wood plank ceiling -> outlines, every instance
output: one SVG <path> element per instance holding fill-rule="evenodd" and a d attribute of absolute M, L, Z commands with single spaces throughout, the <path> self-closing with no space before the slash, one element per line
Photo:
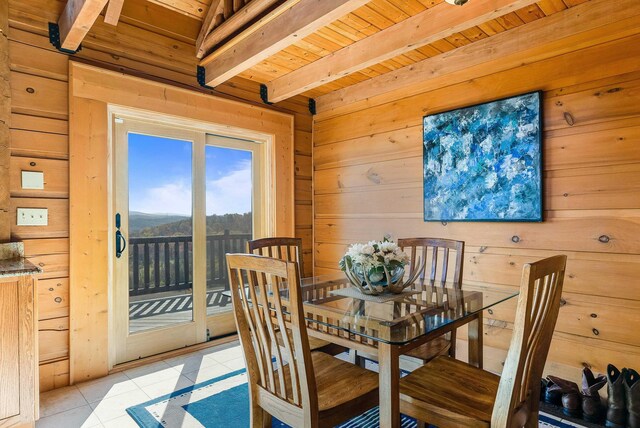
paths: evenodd
<path fill-rule="evenodd" d="M 364 68 L 352 66 L 337 77 L 333 76 L 322 81 L 318 80 L 304 87 L 313 88 L 301 92 L 304 97 L 315 98 L 468 45 L 565 10 L 590 0 L 541 0 L 536 2 L 523 0 L 471 0 L 464 7 L 442 4 L 444 0 L 374 0 L 358 4 L 352 0 L 343 0 L 335 3 L 352 4 L 351 12 L 314 31 L 292 44 L 284 43 L 286 47 L 258 61 L 248 69 L 239 72 L 238 76 L 261 83 L 270 84 L 280 78 L 358 42 L 421 14 L 428 18 L 427 10 L 434 9 L 430 19 L 440 19 L 447 9 L 464 11 L 474 7 L 490 19 L 483 20 L 473 16 L 453 20 L 450 28 L 461 31 L 436 31 L 420 39 L 429 43 L 402 50 L 401 55 L 388 56 L 379 61 L 369 59 Z M 285 14 L 304 4 L 305 0 L 149 0 L 141 2 L 162 6 L 178 14 L 183 15 L 183 19 L 167 19 L 164 23 L 146 22 L 143 14 L 138 16 L 142 24 L 159 28 L 162 32 L 179 35 L 180 39 L 194 44 L 194 56 L 201 58 L 201 65 L 205 65 L 221 52 L 231 49 L 235 55 L 243 52 L 235 44 L 250 32 L 251 26 L 262 25 L 260 20 L 274 19 L 274 11 Z M 290 92 L 285 91 L 278 100 L 287 98 Z M 124 16 L 128 6 L 124 0 Z M 295 30 L 289 36 L 296 38 Z M 269 87 L 270 94 L 276 89 Z M 522 4 L 527 6 L 513 9 Z M 445 33 L 445 37 L 435 37 Z M 226 75 L 236 75 L 233 71 Z"/>

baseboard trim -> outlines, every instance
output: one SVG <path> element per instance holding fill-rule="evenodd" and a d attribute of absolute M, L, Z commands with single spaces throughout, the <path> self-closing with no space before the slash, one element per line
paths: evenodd
<path fill-rule="evenodd" d="M 199 351 L 205 349 L 233 342 L 238 340 L 237 334 L 232 334 L 232 335 L 221 337 L 199 344 L 159 354 L 124 363 L 116 365 L 108 372 L 111 374 L 142 366 L 167 359 Z"/>

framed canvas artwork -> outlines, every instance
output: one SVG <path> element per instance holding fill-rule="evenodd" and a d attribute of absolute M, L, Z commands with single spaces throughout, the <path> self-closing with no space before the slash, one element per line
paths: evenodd
<path fill-rule="evenodd" d="M 541 92 L 534 92 L 522 95 L 441 113 L 425 116 L 423 133 L 424 221 L 542 221 L 541 120 Z"/>

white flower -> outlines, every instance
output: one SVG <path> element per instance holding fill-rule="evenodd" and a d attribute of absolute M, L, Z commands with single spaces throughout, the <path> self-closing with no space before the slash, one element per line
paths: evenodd
<path fill-rule="evenodd" d="M 362 249 L 364 246 L 363 244 L 355 243 L 357 244 L 352 244 L 348 249 L 346 254 L 353 258 L 360 254 L 362 254 Z"/>
<path fill-rule="evenodd" d="M 386 242 L 381 242 L 379 245 L 379 247 L 381 251 L 386 253 L 389 252 L 393 252 L 397 247 L 397 246 L 394 242 L 388 241 Z"/>
<path fill-rule="evenodd" d="M 360 250 L 363 254 L 369 255 L 373 255 L 375 251 L 374 247 L 369 243 L 369 244 L 362 246 Z"/>
<path fill-rule="evenodd" d="M 400 250 L 396 243 L 388 240 L 381 241 L 371 241 L 365 244 L 357 243 L 351 245 L 348 249 L 343 259 L 342 263 L 346 266 L 347 264 L 344 258 L 349 258 L 351 263 L 363 271 L 369 272 L 376 268 L 379 268 L 383 266 L 390 267 L 391 262 L 396 262 L 403 265 L 410 259 L 404 252 Z"/>

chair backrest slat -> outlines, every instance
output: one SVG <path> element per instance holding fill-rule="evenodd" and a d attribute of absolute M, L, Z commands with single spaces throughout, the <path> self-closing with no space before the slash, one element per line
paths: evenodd
<path fill-rule="evenodd" d="M 441 279 L 441 284 L 445 284 L 447 280 L 448 267 L 449 259 L 449 248 L 445 247 L 443 250 L 442 272 Z"/>
<path fill-rule="evenodd" d="M 428 285 L 432 286 L 436 285 L 438 271 L 440 274 L 440 280 L 439 285 L 444 285 L 448 281 L 453 282 L 456 287 L 460 288 L 462 283 L 462 279 L 464 256 L 464 242 L 453 240 L 433 238 L 404 238 L 397 241 L 398 245 L 406 252 L 410 255 L 410 276 L 418 266 L 418 262 L 424 263 L 424 268 L 420 274 L 419 279 L 412 287 L 415 289 L 424 288 L 427 284 L 425 276 L 428 271 Z M 455 252 L 455 270 L 452 275 L 449 275 L 449 265 L 452 251 Z M 440 252 L 442 252 L 442 257 L 438 257 Z"/>
<path fill-rule="evenodd" d="M 511 343 L 502 374 L 493 411 L 491 427 L 533 426 L 538 423 L 533 417 L 538 414 L 540 383 L 559 311 L 567 256 L 561 255 L 524 265 Z"/>
<path fill-rule="evenodd" d="M 436 273 L 438 265 L 438 252 L 437 250 L 434 246 L 432 249 L 432 259 L 430 273 L 429 279 L 430 281 L 430 285 L 434 285 L 435 281 Z M 426 254 L 425 252 L 425 256 L 426 258 Z"/>
<path fill-rule="evenodd" d="M 250 388 L 258 388 L 278 399 L 279 405 L 287 409 L 290 414 L 299 416 L 318 413 L 317 392 L 303 310 L 297 264 L 293 262 L 258 255 L 242 254 L 227 254 L 227 261 L 234 314 L 246 363 Z M 278 335 L 282 340 L 278 344 Z"/>
<path fill-rule="evenodd" d="M 264 322 L 266 315 L 260 310 L 260 306 L 254 304 L 250 305 L 246 303 L 251 310 L 253 319 L 254 330 L 256 337 L 255 341 L 258 345 L 257 355 L 259 355 L 261 363 L 267 375 L 265 385 L 272 391 L 275 387 L 275 383 L 273 370 L 271 362 L 270 353 L 271 344 L 269 339 L 265 330 L 270 323 Z M 265 282 L 261 280 L 262 276 L 255 275 L 253 272 L 248 272 L 247 276 L 249 297 L 251 302 L 258 302 L 256 288 L 263 288 L 259 285 Z"/>
<path fill-rule="evenodd" d="M 258 239 L 247 242 L 247 252 L 253 254 L 263 255 L 297 263 L 299 271 L 300 278 L 304 277 L 304 270 L 302 250 L 302 241 L 300 238 L 280 237 L 272 237 Z"/>

